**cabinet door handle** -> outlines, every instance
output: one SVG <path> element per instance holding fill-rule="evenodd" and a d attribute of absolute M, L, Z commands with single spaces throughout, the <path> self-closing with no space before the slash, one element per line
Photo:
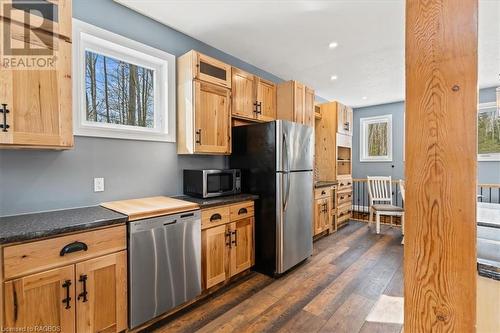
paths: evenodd
<path fill-rule="evenodd" d="M 343 200 L 344 198 L 344 196 L 341 196 L 340 199 Z"/>
<path fill-rule="evenodd" d="M 213 214 L 210 218 L 210 222 L 212 222 L 216 220 L 221 220 L 222 218 L 221 214 L 217 213 Z"/>
<path fill-rule="evenodd" d="M 14 309 L 14 322 L 17 322 L 18 316 L 18 304 L 17 293 L 14 286 L 13 297 L 14 295 L 13 305 Z"/>
<path fill-rule="evenodd" d="M 235 246 L 237 246 L 237 230 L 233 231 L 232 230 L 231 234 L 234 235 L 234 240 L 232 240 L 232 244 Z"/>
<path fill-rule="evenodd" d="M 86 274 L 80 276 L 79 280 L 82 284 L 83 291 L 78 295 L 77 300 L 83 299 L 82 300 L 82 302 L 86 302 L 88 301 L 87 296 L 88 294 L 87 289 L 87 285 L 86 283 L 88 278 Z"/>
<path fill-rule="evenodd" d="M 254 109 L 253 111 L 257 116 L 258 112 L 258 102 L 256 101 L 252 104 L 254 105 Z"/>
<path fill-rule="evenodd" d="M 258 114 L 262 114 L 262 102 L 258 102 L 257 105 L 257 112 Z"/>
<path fill-rule="evenodd" d="M 229 246 L 227 247 L 232 248 L 232 236 L 231 238 L 232 233 L 231 230 L 230 230 L 225 233 L 226 242 L 226 246 Z M 229 241 L 226 240 L 229 238 Z"/>
<path fill-rule="evenodd" d="M 66 309 L 72 308 L 71 307 L 70 303 L 71 301 L 70 292 L 71 280 L 65 280 L 65 281 L 62 286 L 62 287 L 66 289 L 66 298 L 61 301 L 64 303 L 66 303 L 65 308 Z"/>
<path fill-rule="evenodd" d="M 86 251 L 88 250 L 88 246 L 84 243 L 82 242 L 76 241 L 74 242 L 69 244 L 63 247 L 60 252 L 60 256 L 64 256 L 66 254 L 81 251 Z"/>
<path fill-rule="evenodd" d="M 238 215 L 247 214 L 248 212 L 246 208 L 240 208 L 238 212 Z"/>
<path fill-rule="evenodd" d="M 196 143 L 201 145 L 201 135 L 202 131 L 203 130 L 199 129 L 197 130 L 196 131 L 196 140 L 195 138 Z"/>
<path fill-rule="evenodd" d="M 327 193 L 323 190 L 321 193 L 321 195 L 325 195 Z"/>
<path fill-rule="evenodd" d="M 2 108 L 0 109 L 0 113 L 3 113 L 3 124 L 0 124 L 0 128 L 2 129 L 2 132 L 8 132 L 8 128 L 10 127 L 7 123 L 7 113 L 11 112 L 7 109 L 7 104 L 3 104 L 2 102 Z"/>

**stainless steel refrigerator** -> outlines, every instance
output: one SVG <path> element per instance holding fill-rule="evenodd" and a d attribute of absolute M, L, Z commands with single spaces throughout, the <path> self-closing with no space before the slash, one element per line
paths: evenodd
<path fill-rule="evenodd" d="M 260 195 L 255 208 L 255 258 L 256 270 L 271 275 L 280 275 L 309 257 L 312 253 L 313 183 L 313 163 L 314 139 L 313 128 L 288 121 L 278 120 L 276 121 L 232 128 L 232 154 L 230 158 L 230 167 L 241 169 L 242 192 Z"/>

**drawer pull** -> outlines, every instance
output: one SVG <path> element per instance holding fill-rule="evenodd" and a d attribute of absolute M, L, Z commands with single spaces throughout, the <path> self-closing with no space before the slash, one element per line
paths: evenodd
<path fill-rule="evenodd" d="M 343 196 L 341 196 L 340 199 L 342 200 L 346 197 Z"/>
<path fill-rule="evenodd" d="M 62 287 L 66 289 L 66 298 L 61 302 L 66 303 L 65 308 L 66 309 L 67 309 L 71 308 L 70 303 L 71 300 L 70 293 L 71 280 L 65 280 L 65 281 L 62 286 Z"/>
<path fill-rule="evenodd" d="M 238 215 L 247 214 L 248 212 L 246 208 L 240 208 L 238 212 Z"/>
<path fill-rule="evenodd" d="M 76 241 L 74 242 L 69 244 L 63 247 L 60 252 L 60 256 L 64 256 L 66 254 L 81 251 L 87 251 L 88 249 L 88 245 L 82 242 Z"/>
<path fill-rule="evenodd" d="M 83 299 L 82 300 L 82 302 L 86 302 L 88 301 L 87 296 L 88 294 L 87 289 L 87 285 L 86 283 L 88 278 L 86 274 L 80 276 L 79 280 L 82 284 L 83 291 L 78 295 L 77 300 Z"/>
<path fill-rule="evenodd" d="M 222 218 L 221 214 L 217 213 L 215 214 L 213 214 L 210 218 L 210 222 L 212 222 L 216 220 L 221 220 Z"/>
<path fill-rule="evenodd" d="M 323 190 L 321 193 L 321 195 L 325 195 L 327 193 Z"/>

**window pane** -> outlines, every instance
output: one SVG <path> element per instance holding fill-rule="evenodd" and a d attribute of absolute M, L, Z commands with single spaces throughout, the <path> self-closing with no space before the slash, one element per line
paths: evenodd
<path fill-rule="evenodd" d="M 154 128 L 154 103 L 153 88 L 154 74 L 152 70 L 99 54 L 87 51 L 85 53 L 86 120 L 94 122 L 143 127 Z"/>
<path fill-rule="evenodd" d="M 388 124 L 389 123 L 385 122 L 378 123 L 368 124 L 368 156 L 388 156 L 388 144 L 387 140 L 388 128 Z"/>
<path fill-rule="evenodd" d="M 493 109 L 489 112 L 481 112 L 478 117 L 478 154 L 485 154 L 500 153 L 500 117 L 496 116 L 496 111 L 497 110 Z"/>

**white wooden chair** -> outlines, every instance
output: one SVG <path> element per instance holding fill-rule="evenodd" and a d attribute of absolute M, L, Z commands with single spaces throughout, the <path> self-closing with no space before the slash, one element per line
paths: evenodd
<path fill-rule="evenodd" d="M 401 179 L 399 181 L 401 197 L 403 203 L 405 200 L 405 181 Z M 401 242 L 401 244 L 404 244 L 404 215 L 403 213 L 401 220 L 401 225 L 403 238 Z"/>
<path fill-rule="evenodd" d="M 381 176 L 368 176 L 367 179 L 369 199 L 369 211 L 370 215 L 369 218 L 370 224 L 373 220 L 373 214 L 375 214 L 376 229 L 376 233 L 380 234 L 380 215 L 393 216 L 400 216 L 403 225 L 404 217 L 404 212 L 403 208 L 393 205 L 392 196 L 392 181 L 391 177 Z"/>

